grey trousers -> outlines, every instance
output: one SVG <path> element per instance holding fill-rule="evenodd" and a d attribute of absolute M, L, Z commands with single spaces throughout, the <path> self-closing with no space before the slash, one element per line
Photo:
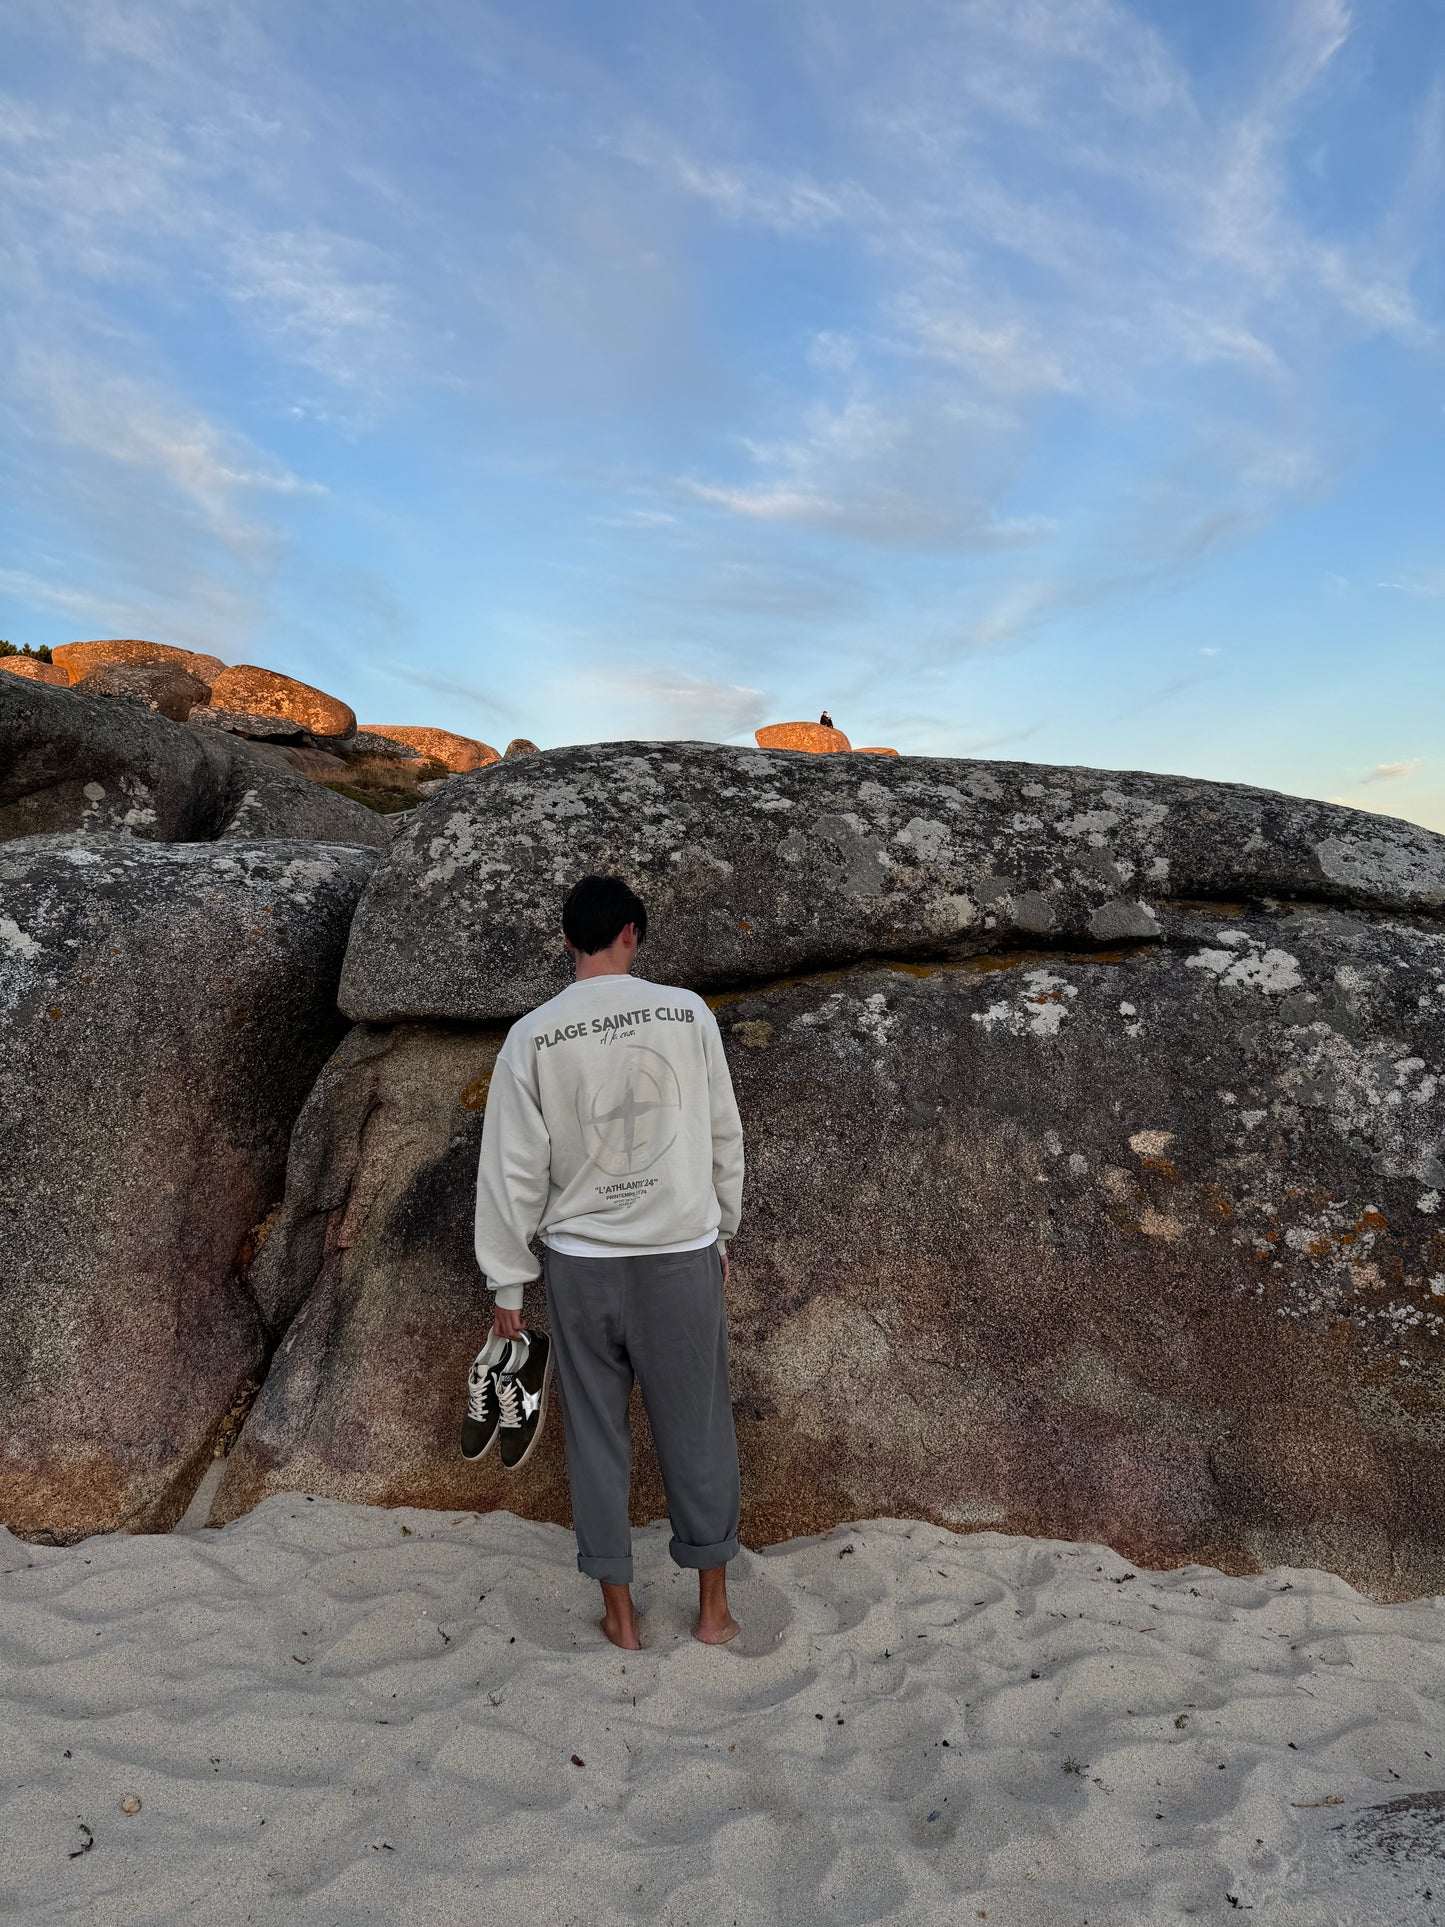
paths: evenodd
<path fill-rule="evenodd" d="M 629 1512 L 631 1445 L 628 1408 L 634 1378 L 641 1387 L 673 1527 L 669 1553 L 679 1566 L 708 1570 L 737 1556 L 740 1492 L 736 1439 L 730 1398 L 721 1260 L 716 1245 L 692 1252 L 620 1258 L 571 1257 L 548 1250 L 545 1256 L 546 1295 L 562 1402 L 579 1571 L 604 1583 L 630 1584 L 633 1572 Z"/>

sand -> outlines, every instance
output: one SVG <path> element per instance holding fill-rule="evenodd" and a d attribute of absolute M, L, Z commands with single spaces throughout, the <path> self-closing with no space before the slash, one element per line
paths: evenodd
<path fill-rule="evenodd" d="M 1073 1927 L 1235 1918 L 1274 1923 L 1445 1923 L 1445 1601 L 1381 1606 L 1317 1571 L 1229 1579 L 1204 1567 L 1150 1574 L 1097 1547 L 878 1521 L 740 1559 L 732 1571 L 742 1638 L 722 1650 L 689 1639 L 690 1582 L 667 1561 L 665 1528 L 637 1536 L 645 1652 L 627 1656 L 604 1644 L 567 1533 L 510 1517 L 386 1511 L 283 1496 L 230 1526 L 43 1549 L 0 1535 L 0 1913 L 24 1922 L 352 1927 L 352 1923 L 781 1923 L 950 1922 Z"/>

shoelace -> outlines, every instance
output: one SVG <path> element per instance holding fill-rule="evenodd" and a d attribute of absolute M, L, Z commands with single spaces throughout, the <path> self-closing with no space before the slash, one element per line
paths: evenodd
<path fill-rule="evenodd" d="M 469 1385 L 468 1406 L 468 1417 L 475 1421 L 484 1423 L 488 1414 L 488 1397 L 493 1373 L 488 1371 L 472 1374 Z"/>
<path fill-rule="evenodd" d="M 500 1427 L 504 1429 L 519 1429 L 522 1424 L 522 1413 L 520 1403 L 520 1389 L 515 1377 L 508 1375 L 497 1379 L 496 1386 L 500 1410 Z"/>

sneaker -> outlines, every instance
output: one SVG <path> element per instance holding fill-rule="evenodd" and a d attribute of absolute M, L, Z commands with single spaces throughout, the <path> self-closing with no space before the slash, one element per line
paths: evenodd
<path fill-rule="evenodd" d="M 517 1345 L 523 1349 L 520 1360 L 515 1354 L 495 1379 L 500 1415 L 500 1451 L 503 1466 L 514 1471 L 524 1463 L 534 1447 L 544 1422 L 552 1368 L 552 1349 L 550 1339 L 540 1332 L 524 1332 Z"/>
<path fill-rule="evenodd" d="M 497 1433 L 500 1412 L 495 1383 L 496 1373 L 511 1363 L 509 1353 L 519 1349 L 518 1343 L 493 1333 L 469 1369 L 467 1406 L 461 1429 L 461 1453 L 468 1460 L 478 1459 L 489 1449 Z"/>

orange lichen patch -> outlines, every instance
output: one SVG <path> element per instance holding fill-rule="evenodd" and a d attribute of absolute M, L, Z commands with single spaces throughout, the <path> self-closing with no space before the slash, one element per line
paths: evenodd
<path fill-rule="evenodd" d="M 1146 1156 L 1141 1159 L 1141 1165 L 1143 1169 L 1157 1172 L 1169 1180 L 1177 1182 L 1178 1174 L 1174 1163 L 1166 1158 Z"/>
<path fill-rule="evenodd" d="M 747 919 L 739 919 L 736 923 L 736 927 L 738 931 L 745 935 L 751 935 L 753 930 L 753 925 Z"/>
<path fill-rule="evenodd" d="M 1167 899 L 1160 907 L 1171 912 L 1204 914 L 1224 920 L 1235 920 L 1247 915 L 1247 906 L 1241 903 L 1212 900 L 1182 899 Z"/>
<path fill-rule="evenodd" d="M 804 722 L 792 722 L 761 727 L 755 731 L 755 739 L 760 747 L 791 750 L 819 754 L 846 752 L 851 748 L 849 740 L 843 732 L 823 724 Z"/>
<path fill-rule="evenodd" d="M 112 662 L 168 664 L 184 670 L 206 684 L 212 684 L 224 671 L 224 663 L 212 655 L 139 639 L 104 639 L 91 641 L 79 641 L 55 646 L 52 651 L 53 661 L 62 667 L 70 684 L 76 683 L 103 664 Z"/>
<path fill-rule="evenodd" d="M 18 656 L 0 658 L 0 669 L 11 674 L 55 686 L 69 686 L 70 679 L 64 668 L 58 663 L 48 663 L 34 657 Z"/>
<path fill-rule="evenodd" d="M 857 746 L 852 753 L 898 757 L 899 753 L 895 748 L 872 746 Z"/>
<path fill-rule="evenodd" d="M 501 760 L 500 753 L 490 745 L 443 729 L 423 726 L 401 726 L 369 724 L 362 726 L 366 734 L 379 736 L 413 749 L 441 764 L 452 773 L 460 773 L 485 767 Z"/>
<path fill-rule="evenodd" d="M 488 1071 L 479 1076 L 462 1091 L 458 1100 L 460 1108 L 470 1113 L 474 1113 L 484 1108 L 491 1079 L 492 1072 Z"/>
<path fill-rule="evenodd" d="M 282 674 L 252 665 L 240 665 L 223 670 L 212 683 L 211 706 L 217 709 L 229 709 L 288 720 L 316 736 L 344 740 L 356 732 L 355 714 L 347 705 L 317 689 Z"/>

